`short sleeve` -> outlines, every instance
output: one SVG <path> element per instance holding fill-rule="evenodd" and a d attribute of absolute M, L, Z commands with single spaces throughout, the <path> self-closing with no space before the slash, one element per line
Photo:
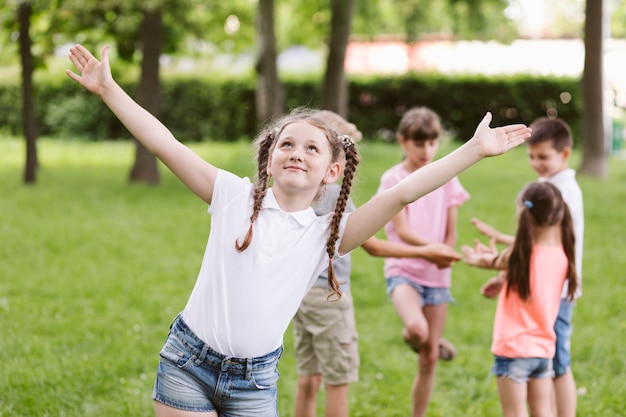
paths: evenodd
<path fill-rule="evenodd" d="M 466 201 L 470 198 L 469 194 L 459 181 L 457 177 L 455 177 L 447 184 L 448 192 L 448 196 L 449 206 L 453 207 L 457 207 L 462 205 Z"/>
<path fill-rule="evenodd" d="M 208 212 L 211 214 L 215 214 L 220 208 L 225 206 L 237 196 L 243 193 L 251 194 L 252 186 L 250 181 L 247 177 L 241 178 L 230 172 L 220 169 L 219 169 L 216 177 L 211 203 L 208 208 Z"/>

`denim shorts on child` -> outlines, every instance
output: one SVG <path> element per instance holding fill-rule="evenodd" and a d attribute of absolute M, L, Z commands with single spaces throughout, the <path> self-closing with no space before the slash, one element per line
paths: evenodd
<path fill-rule="evenodd" d="M 168 337 L 160 353 L 160 359 L 152 397 L 156 401 L 177 409 L 195 412 L 204 412 L 217 411 L 220 417 L 243 416 L 278 417 L 277 400 L 278 362 L 283 350 L 282 346 L 273 352 L 258 358 L 237 358 L 225 356 L 213 350 L 203 342 L 192 332 L 179 315 L 172 324 Z"/>
<path fill-rule="evenodd" d="M 505 377 L 520 383 L 526 383 L 529 378 L 541 379 L 542 378 L 552 378 L 554 374 L 552 368 L 552 360 L 547 358 L 510 358 L 494 355 L 494 365 L 491 372 L 498 377 Z"/>
<path fill-rule="evenodd" d="M 556 335 L 556 349 L 553 361 L 553 367 L 556 377 L 559 377 L 571 371 L 571 336 L 573 328 L 571 320 L 575 302 L 562 298 L 556 322 L 554 328 Z"/>
<path fill-rule="evenodd" d="M 419 294 L 422 306 L 427 305 L 438 305 L 455 302 L 454 298 L 451 295 L 449 288 L 439 288 L 423 286 L 403 276 L 393 276 L 386 279 L 388 297 L 390 297 L 394 289 L 401 284 L 408 284 Z"/>

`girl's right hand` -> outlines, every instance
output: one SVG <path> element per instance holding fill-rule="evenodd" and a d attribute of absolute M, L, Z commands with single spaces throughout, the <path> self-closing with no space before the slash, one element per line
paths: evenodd
<path fill-rule="evenodd" d="M 103 47 L 101 55 L 101 61 L 99 61 L 85 48 L 82 45 L 78 44 L 70 49 L 69 58 L 80 74 L 75 73 L 70 70 L 66 70 L 66 74 L 72 79 L 80 84 L 89 91 L 102 97 L 107 84 L 113 81 L 108 58 L 109 45 Z"/>

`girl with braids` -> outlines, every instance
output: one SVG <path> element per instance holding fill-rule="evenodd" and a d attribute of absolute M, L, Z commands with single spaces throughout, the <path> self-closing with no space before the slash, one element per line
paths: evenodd
<path fill-rule="evenodd" d="M 505 417 L 527 416 L 526 403 L 532 416 L 555 416 L 555 410 L 552 402 L 554 393 L 552 361 L 555 351 L 556 334 L 553 327 L 558 314 L 563 286 L 567 281 L 568 299 L 573 299 L 577 285 L 577 276 L 575 264 L 575 240 L 572 218 L 559 190 L 549 182 L 534 182 L 525 187 L 518 197 L 518 226 L 513 246 L 498 253 L 495 247 L 495 240 L 491 239 L 489 248 L 476 241 L 475 247 L 463 246 L 464 259 L 467 264 L 484 268 L 506 270 L 506 280 L 500 292 L 495 315 L 491 350 L 495 357 L 493 372 L 496 376 L 501 406 Z"/>
<path fill-rule="evenodd" d="M 158 417 L 181 416 L 277 416 L 277 364 L 282 351 L 282 338 L 302 299 L 320 273 L 327 267 L 331 299 L 341 296 L 332 268 L 332 259 L 347 254 L 377 232 L 389 219 L 406 205 L 436 188 L 484 157 L 501 154 L 523 142 L 531 133 L 523 124 L 490 129 L 490 113 L 480 123 L 473 137 L 455 152 L 409 177 L 392 189 L 380 194 L 349 214 L 343 214 L 358 161 L 357 149 L 352 138 L 338 135 L 323 122 L 310 114 L 298 113 L 283 118 L 265 129 L 258 138 L 258 179 L 255 184 L 208 163 L 176 139 L 166 127 L 129 97 L 112 78 L 108 57 L 108 45 L 102 49 L 101 62 L 80 44 L 70 48 L 69 58 L 79 73 L 65 71 L 69 77 L 101 98 L 137 140 L 160 159 L 187 187 L 207 204 L 211 219 L 211 230 L 198 278 L 185 308 L 173 323 L 161 354 L 153 395 L 155 412 Z M 342 150 L 347 154 L 342 186 L 334 213 L 317 217 L 311 206 L 325 184 L 331 184 L 343 174 L 338 159 Z"/>

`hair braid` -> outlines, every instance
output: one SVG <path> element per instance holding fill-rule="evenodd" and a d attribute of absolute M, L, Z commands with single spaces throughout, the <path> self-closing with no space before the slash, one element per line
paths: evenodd
<path fill-rule="evenodd" d="M 342 297 L 332 263 L 335 251 L 336 243 L 339 237 L 339 226 L 346 207 L 352 183 L 359 161 L 359 156 L 353 140 L 347 136 L 342 136 L 341 140 L 345 153 L 346 161 L 346 165 L 340 193 L 338 197 L 330 227 L 329 235 L 326 246 L 327 253 L 329 257 L 328 276 L 328 282 L 331 293 L 328 297 L 329 300 L 334 297 L 338 300 Z"/>
<path fill-rule="evenodd" d="M 258 141 L 258 151 L 257 164 L 258 168 L 257 175 L 257 180 L 253 190 L 253 210 L 250 219 L 250 225 L 244 237 L 243 243 L 239 244 L 238 238 L 235 243 L 235 246 L 238 252 L 242 252 L 250 245 L 253 234 L 253 225 L 257 218 L 262 206 L 262 203 L 266 193 L 268 180 L 267 166 L 270 150 L 274 142 L 276 136 L 275 132 L 270 131 Z"/>

